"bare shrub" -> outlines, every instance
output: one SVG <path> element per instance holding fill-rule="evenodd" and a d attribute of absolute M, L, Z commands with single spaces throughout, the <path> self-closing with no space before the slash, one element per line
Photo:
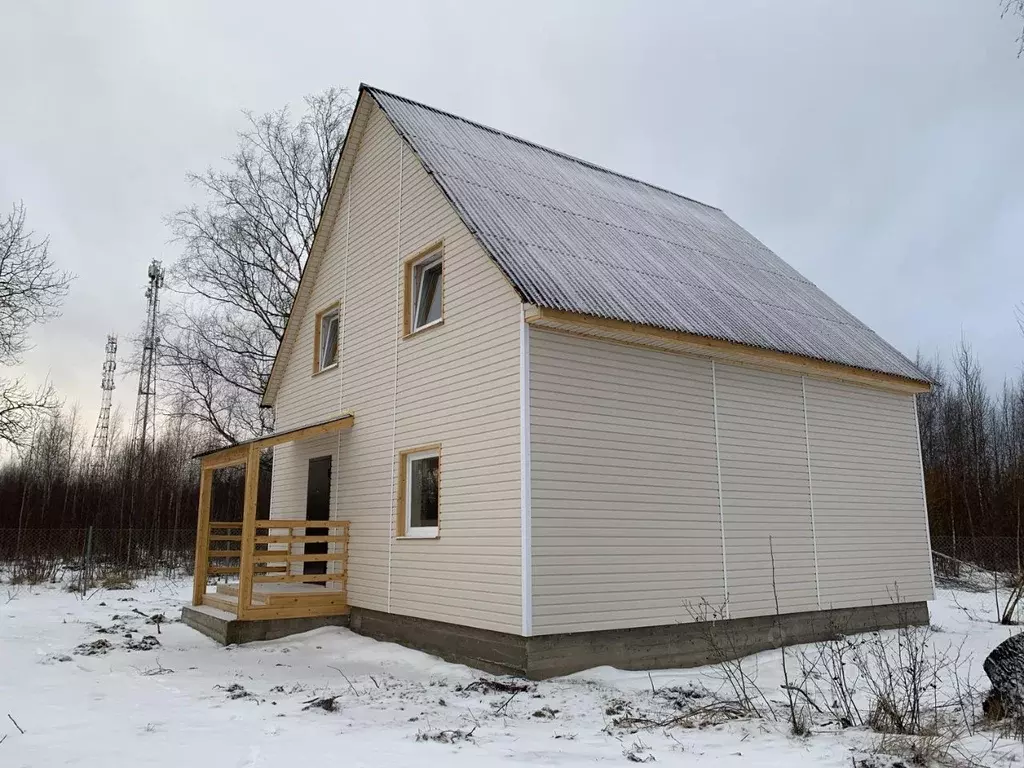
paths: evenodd
<path fill-rule="evenodd" d="M 757 683 L 756 661 L 750 657 L 745 657 L 745 651 L 738 643 L 733 625 L 726 619 L 726 605 L 715 606 L 704 597 L 698 604 L 686 603 L 685 607 L 708 649 L 708 658 L 712 665 L 707 673 L 721 682 L 722 687 L 730 691 L 732 700 L 746 713 L 756 717 L 775 720 L 775 713 L 769 701 Z"/>

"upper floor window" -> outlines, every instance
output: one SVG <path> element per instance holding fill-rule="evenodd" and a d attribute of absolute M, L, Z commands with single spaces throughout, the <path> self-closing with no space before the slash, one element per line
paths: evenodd
<path fill-rule="evenodd" d="M 406 280 L 407 305 L 409 312 L 406 325 L 406 332 L 411 333 L 440 322 L 442 318 L 443 269 L 442 252 L 438 249 L 414 260 L 407 265 Z"/>
<path fill-rule="evenodd" d="M 314 334 L 314 373 L 321 372 L 338 364 L 338 356 L 340 313 L 338 305 L 334 304 L 317 313 Z"/>

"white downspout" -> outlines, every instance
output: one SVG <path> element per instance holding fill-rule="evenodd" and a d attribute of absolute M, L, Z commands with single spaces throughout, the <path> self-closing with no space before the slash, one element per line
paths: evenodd
<path fill-rule="evenodd" d="M 399 348 L 401 333 L 403 294 L 403 272 L 401 239 L 404 156 L 404 141 L 399 141 L 399 174 L 396 264 L 396 310 L 393 331 L 395 335 L 393 370 L 393 411 L 390 458 L 391 464 L 391 501 L 388 513 L 389 522 L 388 551 L 387 611 L 391 613 L 392 575 L 392 551 L 396 528 L 397 491 L 396 486 L 396 454 L 397 414 L 399 379 L 398 372 Z"/>
<path fill-rule="evenodd" d="M 711 366 L 713 393 L 713 409 L 717 475 L 720 521 L 724 595 L 725 603 L 724 607 L 726 619 L 730 618 L 731 611 L 729 598 L 725 524 L 721 466 L 717 392 L 717 384 L 715 363 L 712 358 Z"/>
<path fill-rule="evenodd" d="M 525 305 L 521 305 L 520 312 L 520 453 L 521 495 L 521 582 L 522 636 L 532 636 L 532 543 L 531 520 L 531 449 L 530 426 L 530 402 L 529 327 L 525 318 Z"/>
<path fill-rule="evenodd" d="M 801 376 L 802 397 L 805 432 L 805 445 L 807 461 L 809 493 L 810 516 L 812 539 L 817 606 L 821 610 L 821 599 L 819 575 L 819 567 L 816 534 L 811 448 L 809 437 L 809 422 L 806 389 L 806 376 Z"/>

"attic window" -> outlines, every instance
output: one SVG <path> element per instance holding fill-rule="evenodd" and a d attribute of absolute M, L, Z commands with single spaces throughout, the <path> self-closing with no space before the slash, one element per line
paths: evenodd
<path fill-rule="evenodd" d="M 334 304 L 317 313 L 314 334 L 314 374 L 336 366 L 338 362 L 338 349 L 340 314 L 338 304 Z"/>
<path fill-rule="evenodd" d="M 442 251 L 437 247 L 429 252 L 410 261 L 406 268 L 406 286 L 407 304 L 406 333 L 412 333 L 442 322 L 443 276 Z"/>

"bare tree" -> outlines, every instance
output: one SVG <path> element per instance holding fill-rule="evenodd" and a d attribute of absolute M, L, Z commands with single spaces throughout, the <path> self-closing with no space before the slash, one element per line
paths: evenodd
<path fill-rule="evenodd" d="M 177 211 L 167 220 L 177 240 L 184 245 L 184 254 L 172 269 L 171 288 L 179 297 L 167 314 L 162 354 L 172 398 L 184 408 L 183 415 L 208 426 L 226 442 L 235 442 L 263 432 L 268 425 L 259 403 L 327 197 L 352 108 L 352 100 L 344 89 L 332 89 L 305 99 L 306 113 L 295 123 L 287 108 L 259 116 L 246 112 L 248 123 L 225 170 L 210 169 L 187 178 L 208 196 L 207 202 Z"/>
<path fill-rule="evenodd" d="M 1008 15 L 1014 16 L 1020 19 L 1024 20 L 1024 0 L 1002 0 L 1002 14 L 1004 17 Z M 1024 53 L 1024 29 L 1017 38 L 1018 46 L 1018 58 Z"/>
<path fill-rule="evenodd" d="M 29 332 L 32 326 L 46 321 L 57 315 L 61 303 L 67 292 L 71 279 L 70 274 L 57 270 L 49 256 L 49 241 L 38 237 L 26 227 L 25 207 L 20 203 L 14 205 L 9 213 L 0 219 L 0 368 L 17 365 L 29 347 Z M 53 405 L 53 390 L 48 384 L 33 390 L 20 378 L 5 378 L 0 375 L 0 442 L 21 447 L 30 434 L 35 418 Z"/>

